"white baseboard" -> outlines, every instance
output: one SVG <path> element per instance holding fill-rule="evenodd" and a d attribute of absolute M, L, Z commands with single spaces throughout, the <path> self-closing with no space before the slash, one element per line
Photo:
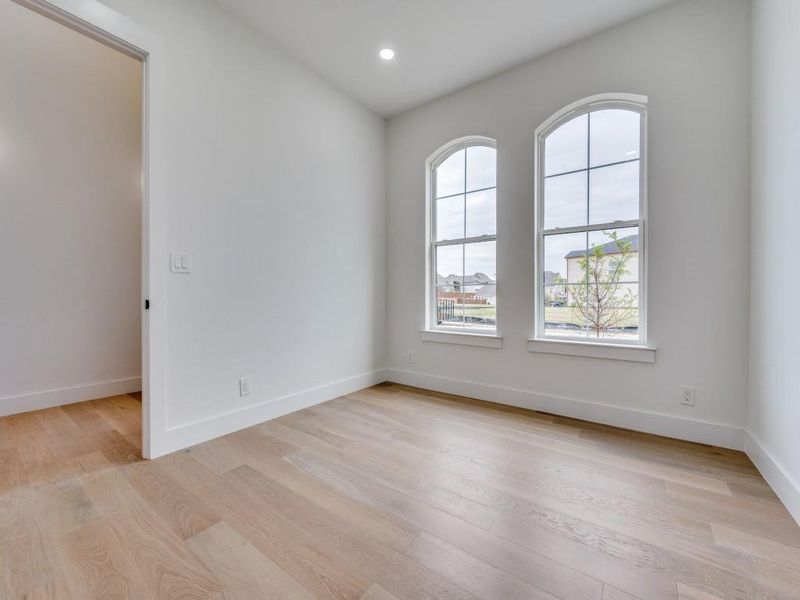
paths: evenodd
<path fill-rule="evenodd" d="M 540 411 L 672 438 L 718 446 L 738 450 L 744 450 L 744 429 L 736 426 L 705 421 L 694 420 L 658 413 L 587 401 L 541 394 L 520 389 L 460 380 L 400 369 L 386 369 L 386 379 L 392 382 L 524 408 Z"/>
<path fill-rule="evenodd" d="M 11 396 L 0 397 L 0 416 L 5 416 L 59 406 L 106 397 L 131 393 L 141 391 L 141 376 L 69 387 Z"/>
<path fill-rule="evenodd" d="M 797 522 L 800 524 L 800 482 L 795 481 L 785 468 L 768 452 L 764 446 L 752 433 L 748 431 L 745 438 L 745 452 Z"/>
<path fill-rule="evenodd" d="M 377 384 L 385 381 L 385 371 L 381 369 L 339 380 L 282 397 L 272 399 L 191 423 L 167 428 L 164 447 L 159 449 L 158 456 L 173 452 L 291 413 Z"/>

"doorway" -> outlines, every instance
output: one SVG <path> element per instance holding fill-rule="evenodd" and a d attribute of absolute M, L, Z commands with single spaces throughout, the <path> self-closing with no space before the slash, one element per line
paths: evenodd
<path fill-rule="evenodd" d="M 148 287 L 147 180 L 145 121 L 145 55 L 46 2 L 0 1 L 1 38 L 0 61 L 4 92 L 0 109 L 0 195 L 3 199 L 1 247 L 3 280 L 2 361 L 4 373 L 0 379 L 0 414 L 10 414 L 108 397 L 139 399 L 139 418 L 138 451 L 150 455 L 141 404 L 149 402 L 147 371 L 147 319 L 144 303 Z"/>

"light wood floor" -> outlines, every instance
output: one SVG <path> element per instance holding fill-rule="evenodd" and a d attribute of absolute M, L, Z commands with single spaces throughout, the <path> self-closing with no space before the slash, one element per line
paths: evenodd
<path fill-rule="evenodd" d="M 381 385 L 148 463 L 139 459 L 140 403 L 128 395 L 0 419 L 0 598 L 143 599 L 163 598 L 233 600 L 337 598 L 381 600 L 452 599 L 739 600 L 800 598 L 800 530 L 743 454 L 392 385 Z"/>

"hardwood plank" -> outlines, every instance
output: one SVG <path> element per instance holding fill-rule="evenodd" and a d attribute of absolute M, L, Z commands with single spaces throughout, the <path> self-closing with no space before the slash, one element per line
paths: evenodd
<path fill-rule="evenodd" d="M 676 511 L 688 511 L 707 522 L 711 522 L 768 536 L 791 545 L 800 545 L 800 529 L 786 509 L 782 506 L 768 505 L 759 500 L 740 496 L 724 497 L 692 487 L 667 482 L 665 489 L 669 505 Z"/>
<path fill-rule="evenodd" d="M 22 460 L 19 451 L 15 448 L 11 447 L 0 450 L 0 495 L 5 493 L 27 483 L 28 479 L 26 471 L 23 466 Z"/>
<path fill-rule="evenodd" d="M 126 471 L 127 478 L 138 492 L 172 529 L 180 537 L 184 540 L 197 534 L 218 522 L 221 518 L 208 507 L 202 498 L 189 492 L 182 486 L 159 469 L 150 465 L 140 464 Z"/>
<path fill-rule="evenodd" d="M 693 522 L 688 513 L 683 515 L 683 528 L 692 530 L 692 536 L 674 535 L 676 518 L 658 506 L 652 509 L 649 504 L 626 500 L 600 489 L 572 488 L 569 483 L 561 480 L 549 482 L 540 478 L 532 485 L 520 476 L 507 478 L 493 471 L 477 473 L 471 463 L 469 467 L 448 464 L 436 469 L 438 484 L 464 497 L 485 504 L 497 504 L 512 513 L 520 513 L 522 519 L 536 508 L 550 510 L 584 520 L 601 521 L 614 531 L 669 550 L 690 555 L 697 559 L 720 565 L 748 576 L 753 576 L 753 565 L 733 554 L 722 551 L 714 545 L 708 523 Z M 390 455 L 386 449 L 371 446 L 361 453 L 371 457 L 390 456 L 382 462 L 401 469 L 406 475 L 425 474 L 424 464 L 430 464 L 430 457 L 410 457 L 406 467 L 402 454 Z"/>
<path fill-rule="evenodd" d="M 80 431 L 76 425 L 66 414 L 61 407 L 56 407 L 37 411 L 36 416 L 40 424 L 48 439 L 48 444 L 62 444 L 71 438 L 74 438 Z"/>
<path fill-rule="evenodd" d="M 140 446 L 130 442 L 122 433 L 114 429 L 106 431 L 102 431 L 92 435 L 98 446 L 112 464 L 120 466 L 134 463 L 141 460 Z"/>
<path fill-rule="evenodd" d="M 186 453 L 191 455 L 197 461 L 215 473 L 220 474 L 244 464 L 244 456 L 241 450 L 232 444 L 232 438 L 235 436 L 226 436 L 198 445 L 186 450 Z"/>
<path fill-rule="evenodd" d="M 261 430 L 274 438 L 293 444 L 297 447 L 302 448 L 312 448 L 319 452 L 324 453 L 337 450 L 338 448 L 321 439 L 286 425 L 279 421 L 275 421 L 260 426 Z"/>
<path fill-rule="evenodd" d="M 95 600 L 121 600 L 154 599 L 155 597 L 149 590 L 141 574 L 136 567 L 125 544 L 125 540 L 117 535 L 109 519 L 104 519 L 89 524 L 63 537 L 63 545 L 76 570 L 72 578 L 79 598 Z"/>
<path fill-rule="evenodd" d="M 315 424 L 309 417 L 313 417 L 317 414 L 316 409 L 308 409 L 308 412 L 299 413 L 295 413 L 281 418 L 281 423 L 314 437 L 318 438 L 332 446 L 340 448 L 345 446 L 349 443 L 348 439 L 331 432 Z"/>
<path fill-rule="evenodd" d="M 298 449 L 297 446 L 291 443 L 276 439 L 264 434 L 259 427 L 254 427 L 239 432 L 235 435 L 230 437 L 230 443 L 236 448 L 240 450 L 244 449 L 248 452 L 257 454 L 261 456 L 267 456 L 282 457 Z"/>
<path fill-rule="evenodd" d="M 494 432 L 502 431 L 504 435 L 512 436 L 516 434 L 523 436 L 534 434 L 553 439 L 574 440 L 580 436 L 581 428 L 570 425 L 555 425 L 552 418 L 536 418 L 537 412 L 528 415 L 510 414 L 504 412 L 488 411 L 482 406 L 472 406 L 456 400 L 439 398 L 417 394 L 404 394 L 402 398 L 404 406 L 421 409 L 427 417 L 448 423 L 455 423 L 475 430 Z M 382 406 L 397 407 L 399 403 L 391 401 L 385 396 L 367 391 L 354 394 L 350 398 Z M 345 405 L 348 411 L 352 411 L 352 401 Z M 328 403 L 336 406 L 335 401 Z"/>
<path fill-rule="evenodd" d="M 483 600 L 493 600 L 500 598 L 511 600 L 556 600 L 556 597 L 521 580 L 477 558 L 442 540 L 423 532 L 405 551 L 423 564 L 451 580 L 460 584 Z"/>
<path fill-rule="evenodd" d="M 52 553 L 42 529 L 39 525 L 35 508 L 35 496 L 32 490 L 24 487 L 0 497 L 0 553 L 0 563 L 2 587 L 9 598 L 24 598 L 27 594 L 52 580 L 54 564 Z"/>
<path fill-rule="evenodd" d="M 58 580 L 44 584 L 33 590 L 29 593 L 25 600 L 73 600 L 75 597 L 67 583 L 63 578 Z"/>
<path fill-rule="evenodd" d="M 267 557 L 320 599 L 352 600 L 363 594 L 369 584 L 350 574 L 338 555 L 325 554 L 307 533 L 280 515 L 271 504 L 251 491 L 238 489 L 232 486 L 229 481 L 207 469 L 186 453 L 178 453 L 162 459 L 178 479 L 191 490 L 203 496 L 222 517 L 225 522 L 231 526 Z"/>
<path fill-rule="evenodd" d="M 482 439 L 497 445 L 504 442 L 503 446 L 518 449 L 524 452 L 533 453 L 538 447 L 551 450 L 578 458 L 591 463 L 601 463 L 608 466 L 665 480 L 692 486 L 730 496 L 732 493 L 726 482 L 717 478 L 689 473 L 677 468 L 655 464 L 606 452 L 599 447 L 590 447 L 569 441 L 542 439 L 536 436 L 530 436 L 525 442 L 504 438 L 497 434 L 485 435 Z M 404 421 L 415 428 L 423 427 L 419 416 L 409 414 L 403 417 Z M 456 426 L 448 426 L 447 430 L 462 434 L 461 437 L 471 437 L 465 434 L 464 430 Z M 391 410 L 396 415 L 402 412 L 403 408 Z M 398 434 L 398 439 L 402 438 L 403 434 Z"/>
<path fill-rule="evenodd" d="M 3 424 L 2 433 L 0 440 L 4 448 L 15 448 L 19 453 L 21 460 L 28 463 L 34 463 L 44 459 L 49 459 L 53 455 L 47 450 L 50 439 L 43 427 L 38 412 L 13 415 L 0 419 Z"/>
<path fill-rule="evenodd" d="M 129 482 L 120 469 L 108 469 L 83 476 L 84 486 L 99 512 L 111 519 L 115 533 L 124 543 L 143 578 L 157 597 L 171 597 L 176 594 L 198 599 L 211 598 L 222 591 L 222 587 L 183 544 L 181 539 L 158 513 L 148 505 Z"/>
<path fill-rule="evenodd" d="M 474 520 L 453 514 L 454 506 L 447 497 L 444 502 L 433 505 L 408 494 L 411 486 L 408 481 L 400 481 L 393 487 L 365 477 L 362 469 L 355 470 L 318 457 L 294 455 L 287 458 L 342 491 L 413 522 L 422 530 L 432 533 L 482 558 L 487 562 L 503 566 L 523 578 L 553 593 L 568 598 L 594 598 L 601 587 L 600 581 L 584 574 L 601 576 L 613 571 L 623 582 L 623 586 L 651 591 L 652 597 L 673 598 L 674 585 L 671 581 L 649 574 L 582 545 L 540 529 L 511 539 L 494 534 L 474 524 Z M 584 566 L 582 570 L 568 567 L 565 563 L 573 561 Z"/>
<path fill-rule="evenodd" d="M 440 461 L 439 456 L 421 452 L 415 457 L 413 447 L 410 453 L 391 452 L 387 446 L 365 445 L 354 442 L 353 451 L 376 457 L 395 468 L 403 468 L 408 475 L 421 470 L 424 466 L 438 461 L 443 469 L 437 471 L 441 483 L 450 489 L 465 489 L 457 493 L 468 495 L 478 492 L 493 501 L 498 501 L 498 491 L 504 491 L 525 497 L 539 504 L 549 501 L 549 507 L 556 510 L 569 510 L 573 516 L 584 517 L 591 512 L 596 512 L 595 517 L 603 517 L 610 525 L 613 518 L 616 522 L 614 526 L 617 531 L 626 532 L 641 538 L 640 531 L 648 532 L 652 530 L 655 536 L 650 539 L 660 544 L 671 539 L 674 548 L 699 555 L 716 552 L 713 544 L 698 548 L 693 540 L 688 543 L 684 537 L 671 535 L 676 518 L 683 518 L 685 528 L 693 526 L 693 537 L 699 537 L 701 541 L 712 541 L 707 523 L 692 523 L 689 510 L 677 515 L 670 515 L 663 503 L 656 502 L 658 496 L 652 495 L 651 502 L 641 503 L 641 494 L 629 499 L 607 492 L 614 487 L 610 481 L 604 490 L 595 485 L 588 494 L 587 483 L 582 477 L 580 485 L 571 486 L 563 477 L 549 478 L 539 476 L 532 479 L 527 474 L 518 472 L 506 478 L 495 469 L 476 470 L 475 462 L 465 462 L 460 465 L 455 461 Z M 737 560 L 733 557 L 723 556 L 721 560 Z M 753 570 L 746 565 L 741 566 L 751 574 Z M 654 532 L 659 525 L 659 533 Z"/>
<path fill-rule="evenodd" d="M 312 498 L 316 504 L 349 522 L 355 527 L 369 531 L 377 538 L 401 545 L 410 541 L 420 532 L 415 528 L 385 512 L 376 510 L 367 504 L 360 503 L 334 490 L 285 461 L 268 456 L 248 455 L 245 463 L 296 494 L 308 498 Z"/>
<path fill-rule="evenodd" d="M 275 507 L 282 516 L 312 536 L 323 551 L 335 549 L 351 565 L 358 565 L 365 579 L 381 581 L 383 586 L 391 592 L 412 597 L 448 600 L 454 599 L 475 600 L 474 596 L 457 584 L 447 581 L 424 566 L 400 553 L 370 532 L 355 529 L 348 523 L 318 506 L 310 499 L 306 499 L 275 483 L 246 465 L 230 472 L 226 477 L 240 489 L 246 487 Z"/>
<path fill-rule="evenodd" d="M 554 511 L 531 510 L 527 518 L 503 518 L 503 513 L 442 490 L 432 492 L 409 478 L 401 479 L 395 472 L 389 477 L 400 481 L 399 488 L 406 492 L 414 489 L 425 502 L 436 504 L 439 509 L 467 522 L 476 522 L 493 533 L 524 546 L 531 538 L 540 540 L 547 535 L 553 540 L 547 547 L 548 552 L 563 546 L 562 554 L 552 556 L 568 563 L 573 562 L 584 544 L 583 552 L 594 551 L 592 558 L 580 562 L 583 568 L 595 568 L 609 561 L 616 561 L 614 568 L 618 574 L 624 572 L 624 564 L 629 563 L 634 567 L 626 581 L 619 584 L 622 588 L 650 598 L 659 593 L 671 598 L 675 598 L 674 583 L 662 581 L 659 592 L 654 591 L 659 573 L 667 571 L 694 581 L 711 580 L 734 598 L 747 599 L 752 598 L 757 588 L 747 563 L 738 563 L 744 573 L 728 572 L 724 561 L 718 566 L 709 561 L 699 561 L 697 556 L 689 555 L 652 543 L 644 543 L 628 535 L 622 535 L 612 530 L 599 528 L 589 522 L 565 517 Z M 303 461 L 330 470 L 334 466 L 310 455 L 299 454 L 288 457 L 294 462 Z M 369 473 L 369 465 L 359 463 L 357 481 L 367 473 L 378 478 L 382 477 L 380 469 Z M 594 573 L 599 578 L 605 577 L 601 569 Z M 487 523 L 504 525 L 502 529 Z M 566 550 L 569 543 L 573 546 Z"/>
<path fill-rule="evenodd" d="M 187 545 L 221 581 L 225 588 L 227 595 L 236 600 L 313 600 L 314 596 L 234 530 L 224 522 L 220 522 L 187 540 Z"/>
<path fill-rule="evenodd" d="M 72 421 L 82 431 L 87 434 L 97 433 L 113 429 L 112 424 L 102 417 L 94 408 L 99 404 L 90 402 L 82 402 L 61 407 L 61 409 Z"/>
<path fill-rule="evenodd" d="M 553 600 L 797 600 L 800 587 L 800 529 L 743 453 L 385 383 L 153 461 L 140 460 L 140 402 L 126 395 L 0 419 L 0 599 L 171 598 L 222 600 L 269 598 L 376 600 L 539 598 Z"/>
<path fill-rule="evenodd" d="M 401 600 L 396 596 L 387 591 L 378 584 L 373 584 L 359 600 Z"/>
<path fill-rule="evenodd" d="M 158 535 L 159 528 L 164 529 L 163 525 L 162 525 L 140 512 L 117 518 L 113 525 L 119 540 L 126 545 L 138 569 L 142 575 L 142 579 L 158 598 L 180 598 L 209 599 L 216 598 L 218 593 L 222 591 L 221 585 L 178 539 L 173 539 L 168 535 Z"/>
<path fill-rule="evenodd" d="M 791 568 L 800 568 L 800 547 L 791 546 L 771 540 L 765 537 L 737 530 L 733 528 L 711 523 L 711 528 L 716 543 L 727 548 L 755 557 L 787 566 Z"/>
<path fill-rule="evenodd" d="M 624 592 L 612 586 L 606 584 L 603 588 L 602 596 L 602 600 L 643 600 L 640 598 L 638 598 L 626 592 Z"/>
<path fill-rule="evenodd" d="M 678 582 L 677 587 L 679 600 L 724 600 L 718 596 L 688 585 Z"/>
<path fill-rule="evenodd" d="M 52 483 L 48 483 L 34 487 L 34 509 L 41 526 L 50 536 L 57 537 L 65 535 L 76 529 L 81 527 L 92 521 L 101 518 L 87 494 L 78 477 L 71 477 Z"/>
<path fill-rule="evenodd" d="M 142 433 L 141 426 L 141 403 L 126 395 L 121 395 L 99 401 L 93 401 L 92 404 L 98 414 L 113 427 L 114 431 L 119 433 L 134 447 L 140 450 Z"/>
<path fill-rule="evenodd" d="M 797 594 L 797 590 L 800 590 L 800 570 L 796 566 L 792 567 L 787 566 L 767 560 L 756 559 L 756 569 L 759 581 L 765 587 L 777 590 L 784 594 L 788 595 Z"/>
<path fill-rule="evenodd" d="M 35 516 L 34 520 L 35 526 L 41 534 L 48 551 L 49 568 L 48 581 L 28 592 L 31 598 L 64 599 L 79 599 L 81 595 L 73 580 L 75 574 L 66 555 L 62 538 L 88 524 L 97 522 L 100 517 L 76 477 L 39 487 L 34 505 Z"/>

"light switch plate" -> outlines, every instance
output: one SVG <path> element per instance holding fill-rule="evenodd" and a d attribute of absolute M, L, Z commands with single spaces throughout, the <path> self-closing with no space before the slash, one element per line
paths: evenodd
<path fill-rule="evenodd" d="M 187 274 L 191 273 L 192 265 L 191 255 L 186 253 L 171 253 L 170 258 L 170 272 Z"/>

